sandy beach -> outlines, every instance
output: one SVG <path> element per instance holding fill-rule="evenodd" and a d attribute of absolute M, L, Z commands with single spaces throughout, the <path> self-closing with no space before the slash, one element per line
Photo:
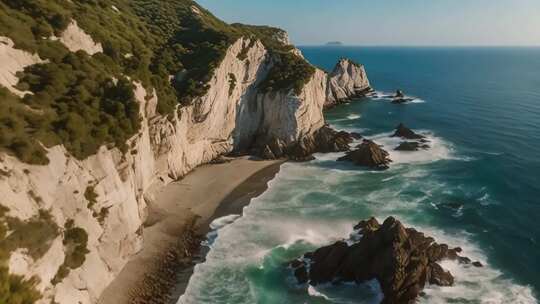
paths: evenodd
<path fill-rule="evenodd" d="M 154 202 L 149 205 L 149 212 L 143 233 L 144 242 L 142 251 L 135 255 L 99 299 L 99 304 L 156 303 L 174 303 L 183 292 L 191 275 L 194 262 L 198 259 L 197 254 L 201 237 L 206 234 L 213 219 L 232 214 L 241 214 L 243 207 L 249 203 L 251 199 L 265 191 L 268 183 L 278 172 L 283 161 L 257 161 L 242 157 L 223 164 L 204 165 L 196 169 L 180 181 L 172 183 L 165 187 L 157 194 Z"/>

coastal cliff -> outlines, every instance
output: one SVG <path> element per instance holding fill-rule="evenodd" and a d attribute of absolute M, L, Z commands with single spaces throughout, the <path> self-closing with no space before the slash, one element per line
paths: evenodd
<path fill-rule="evenodd" d="M 302 82 L 298 89 L 274 87 L 262 91 L 261 86 L 276 65 L 276 53 L 255 36 L 240 36 L 226 48 L 218 63 L 200 83 L 204 84 L 203 94 L 193 94 L 190 103 L 176 104 L 167 114 L 160 110 L 160 98 L 157 87 L 128 75 L 138 111 L 136 115 L 139 128 L 121 144 L 101 143 L 96 151 L 82 157 L 73 153 L 68 143 L 45 144 L 38 140 L 47 160 L 37 164 L 27 161 L 8 148 L 0 150 L 1 230 L 5 230 L 0 245 L 5 257 L 1 266 L 9 272 L 10 279 L 27 283 L 38 303 L 96 303 L 102 293 L 133 255 L 141 250 L 143 225 L 147 215 L 147 206 L 163 186 L 184 176 L 196 167 L 231 152 L 260 151 L 276 142 L 285 147 L 296 147 L 307 139 L 312 140 L 324 128 L 323 108 L 355 96 L 370 87 L 363 67 L 342 59 L 331 74 L 315 68 L 309 77 Z M 49 60 L 18 46 L 5 32 L 0 39 L 0 84 L 16 96 L 42 97 L 30 87 L 17 86 L 19 73 Z M 106 44 L 85 31 L 73 18 L 63 32 L 55 33 L 49 40 L 62 44 L 64 48 L 90 60 L 106 52 Z M 287 34 L 279 30 L 276 40 L 289 46 Z M 22 230 L 35 236 L 24 241 L 14 238 Z M 299 50 L 291 46 L 288 53 L 304 61 Z M 278 154 L 274 148 L 273 157 L 288 157 L 290 153 L 285 148 Z M 206 14 L 197 7 L 191 7 L 193 14 Z M 311 147 L 305 154 L 316 152 L 317 147 Z M 28 106 L 27 111 L 38 111 Z"/>

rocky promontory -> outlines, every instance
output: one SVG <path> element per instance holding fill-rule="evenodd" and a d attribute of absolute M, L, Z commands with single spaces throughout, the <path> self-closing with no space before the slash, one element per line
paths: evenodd
<path fill-rule="evenodd" d="M 470 264 L 470 259 L 459 255 L 462 251 L 460 247 L 452 248 L 445 244 L 439 244 L 432 238 L 412 228 L 408 228 L 393 217 L 389 217 L 381 224 L 374 218 L 362 221 L 354 227 L 355 232 L 348 241 L 339 241 L 331 245 L 320 248 L 313 252 L 307 253 L 302 257 L 289 263 L 299 284 L 307 283 L 314 286 L 326 283 L 340 284 L 346 282 L 353 282 L 359 284 L 375 279 L 379 282 L 382 291 L 384 295 L 383 304 L 397 303 L 402 304 L 415 303 L 426 285 L 452 286 L 455 279 L 451 273 L 442 268 L 439 262 L 445 259 L 456 260 L 461 263 Z M 481 267 L 481 262 L 473 262 L 472 266 Z"/>

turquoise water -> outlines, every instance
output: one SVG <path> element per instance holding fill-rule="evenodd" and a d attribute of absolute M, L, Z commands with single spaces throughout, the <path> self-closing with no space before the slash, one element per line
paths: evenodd
<path fill-rule="evenodd" d="M 356 222 L 372 215 L 381 220 L 392 215 L 450 245 L 463 247 L 465 255 L 486 264 L 483 268 L 465 267 L 449 261 L 442 264 L 457 277 L 454 287 L 429 287 L 419 303 L 535 303 L 540 290 L 540 135 L 540 49 L 484 48 L 324 48 L 306 47 L 301 50 L 313 64 L 329 70 L 339 57 L 350 57 L 364 64 L 374 88 L 383 93 L 400 88 L 417 99 L 407 105 L 395 105 L 384 99 L 362 99 L 327 112 L 327 120 L 337 129 L 360 132 L 386 147 L 394 161 L 388 171 L 372 172 L 334 161 L 342 154 L 316 155 L 317 160 L 307 163 L 287 163 L 264 194 L 252 201 L 241 217 L 231 216 L 217 220 L 209 244 L 211 248 L 206 262 L 197 266 L 181 303 L 379 303 L 381 296 L 376 281 L 362 286 L 316 287 L 297 286 L 283 263 L 303 253 L 347 236 Z M 396 141 L 388 137 L 399 121 L 429 136 L 432 146 L 430 150 L 417 152 L 393 152 Z"/>

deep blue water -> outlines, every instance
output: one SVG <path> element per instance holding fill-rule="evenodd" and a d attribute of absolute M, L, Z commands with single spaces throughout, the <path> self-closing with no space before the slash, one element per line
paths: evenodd
<path fill-rule="evenodd" d="M 329 71 L 340 57 L 347 57 L 365 65 L 372 86 L 379 92 L 392 92 L 399 88 L 417 99 L 410 104 L 394 105 L 387 99 L 361 99 L 326 112 L 327 119 L 334 128 L 359 132 L 385 146 L 394 162 L 388 171 L 372 172 L 334 161 L 340 154 L 317 155 L 317 160 L 307 163 L 286 163 L 266 193 L 253 201 L 240 218 L 234 216 L 218 220 L 207 261 L 197 267 L 181 303 L 377 303 L 381 298 L 375 285 L 309 288 L 295 285 L 290 273 L 282 264 L 305 252 L 347 236 L 355 222 L 373 215 L 381 220 L 392 215 L 450 245 L 463 247 L 464 254 L 484 263 L 484 268 L 465 267 L 452 262 L 442 264 L 456 276 L 456 286 L 443 288 L 429 287 L 420 303 L 537 303 L 540 288 L 540 48 L 411 48 L 305 47 L 301 50 L 310 62 Z M 399 143 L 388 137 L 399 122 L 428 135 L 432 146 L 428 151 L 396 152 L 391 150 Z"/>
<path fill-rule="evenodd" d="M 451 201 L 460 201 L 467 205 L 462 217 L 449 217 L 441 213 L 436 225 L 460 228 L 474 234 L 480 245 L 489 255 L 491 261 L 520 282 L 533 285 L 540 292 L 540 48 L 319 48 L 307 47 L 302 49 L 305 55 L 312 63 L 330 71 L 339 57 L 348 57 L 364 64 L 373 87 L 378 90 L 391 92 L 398 88 L 405 90 L 407 94 L 419 97 L 427 102 L 423 104 L 399 106 L 376 103 L 358 103 L 349 108 L 341 108 L 328 114 L 329 119 L 351 109 L 362 114 L 362 119 L 350 122 L 354 127 L 368 128 L 370 133 L 386 131 L 402 121 L 411 127 L 431 130 L 454 145 L 461 155 L 472 158 L 469 162 L 452 162 L 450 166 L 443 165 L 434 174 L 447 183 L 448 190 L 465 189 L 474 196 L 475 192 L 488 194 L 492 204 L 485 206 L 474 204 L 474 197 L 447 197 Z"/>

